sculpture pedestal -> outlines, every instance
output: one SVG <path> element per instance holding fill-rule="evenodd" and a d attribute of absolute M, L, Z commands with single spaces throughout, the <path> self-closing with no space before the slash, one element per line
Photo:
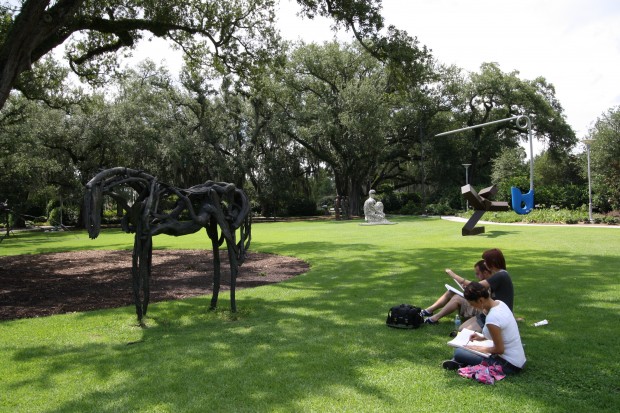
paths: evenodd
<path fill-rule="evenodd" d="M 359 225 L 364 226 L 384 225 L 395 225 L 398 223 L 391 222 L 387 220 L 382 220 L 384 221 L 374 222 L 367 222 L 359 224 Z"/>

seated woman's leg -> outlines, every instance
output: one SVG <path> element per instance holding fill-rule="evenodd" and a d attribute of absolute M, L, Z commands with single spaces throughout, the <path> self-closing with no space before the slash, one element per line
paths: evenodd
<path fill-rule="evenodd" d="M 516 367 L 501 357 L 496 355 L 494 355 L 486 359 L 486 360 L 489 365 L 493 364 L 494 365 L 498 365 L 502 366 L 502 369 L 503 373 L 508 374 L 512 374 L 519 373 L 522 369 Z"/>
<path fill-rule="evenodd" d="M 468 366 L 477 365 L 488 359 L 461 348 L 457 348 L 454 352 L 453 360 L 460 364 L 464 366 Z"/>

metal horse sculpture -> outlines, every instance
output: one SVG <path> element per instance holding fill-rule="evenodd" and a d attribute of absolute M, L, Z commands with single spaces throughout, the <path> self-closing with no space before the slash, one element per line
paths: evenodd
<path fill-rule="evenodd" d="M 235 290 L 238 267 L 243 263 L 246 251 L 250 244 L 251 234 L 250 210 L 248 198 L 242 190 L 236 188 L 233 184 L 209 181 L 186 189 L 180 189 L 158 182 L 156 178 L 142 171 L 121 167 L 103 170 L 87 183 L 84 206 L 85 224 L 91 239 L 96 239 L 100 231 L 103 196 L 108 195 L 120 204 L 124 210 L 122 221 L 122 229 L 128 233 L 135 233 L 132 266 L 133 294 L 139 323 L 146 314 L 149 301 L 149 283 L 151 271 L 152 247 L 152 237 L 161 234 L 179 236 L 195 233 L 204 227 L 212 243 L 214 260 L 213 293 L 210 308 L 216 308 L 220 286 L 220 266 L 219 247 L 226 241 L 231 273 L 230 292 L 232 313 L 236 311 Z M 137 194 L 137 199 L 130 204 L 119 190 L 124 187 L 132 188 Z M 239 242 L 236 242 L 237 229 L 240 233 Z M 165 209 L 164 204 L 168 204 L 169 209 Z M 218 225 L 221 231 L 218 236 Z"/>

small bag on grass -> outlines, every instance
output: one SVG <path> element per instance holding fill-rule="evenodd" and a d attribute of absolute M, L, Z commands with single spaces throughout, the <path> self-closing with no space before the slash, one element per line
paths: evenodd
<path fill-rule="evenodd" d="M 420 313 L 422 308 L 407 304 L 400 304 L 400 305 L 392 307 L 389 311 L 387 316 L 386 325 L 396 328 L 411 329 L 415 329 L 422 325 L 424 320 Z"/>

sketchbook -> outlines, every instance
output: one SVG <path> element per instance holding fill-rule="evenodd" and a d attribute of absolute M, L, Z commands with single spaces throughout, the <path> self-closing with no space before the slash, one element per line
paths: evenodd
<path fill-rule="evenodd" d="M 469 341 L 470 335 L 474 334 L 474 330 L 464 329 L 458 333 L 458 334 L 455 338 L 447 343 L 449 345 L 453 347 L 462 348 L 473 353 L 481 356 L 486 358 L 490 357 L 490 353 L 481 352 L 465 347 L 467 344 L 485 347 L 493 347 L 493 341 L 488 339 L 483 341 Z"/>
<path fill-rule="evenodd" d="M 462 297 L 464 296 L 463 292 L 455 288 L 448 284 L 445 284 L 446 289 L 452 292 L 461 296 Z"/>

